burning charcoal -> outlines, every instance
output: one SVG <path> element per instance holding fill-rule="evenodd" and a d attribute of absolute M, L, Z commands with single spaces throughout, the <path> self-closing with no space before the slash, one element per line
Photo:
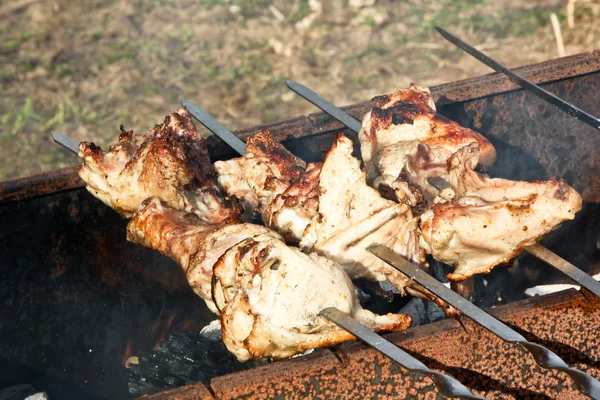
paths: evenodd
<path fill-rule="evenodd" d="M 423 299 L 416 298 L 412 298 L 401 310 L 401 312 L 410 315 L 412 319 L 412 325 L 415 326 L 421 325 L 427 322 L 427 313 Z"/>

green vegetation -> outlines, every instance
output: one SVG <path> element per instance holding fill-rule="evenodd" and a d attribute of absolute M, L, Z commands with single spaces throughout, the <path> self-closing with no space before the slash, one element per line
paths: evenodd
<path fill-rule="evenodd" d="M 475 45 L 484 43 L 510 65 L 526 64 L 557 57 L 549 19 L 554 11 L 563 22 L 565 9 L 554 1 L 542 0 L 533 8 L 516 1 L 460 0 L 408 1 L 380 0 L 369 10 L 344 9 L 345 23 L 329 23 L 327 18 L 317 18 L 310 24 L 297 24 L 313 14 L 308 0 L 199 0 L 185 1 L 169 0 L 133 1 L 95 0 L 91 3 L 55 0 L 51 2 L 35 2 L 0 20 L 0 91 L 0 180 L 64 166 L 75 161 L 50 143 L 49 130 L 57 130 L 105 145 L 115 140 L 120 123 L 139 132 L 159 122 L 185 98 L 198 101 L 230 127 L 246 127 L 315 112 L 314 107 L 290 95 L 283 83 L 285 78 L 301 81 L 342 105 L 365 100 L 379 93 L 388 92 L 412 82 L 431 85 L 489 72 L 440 39 L 433 27 L 442 25 Z M 576 27 L 570 30 L 562 23 L 567 51 L 585 51 L 600 47 L 600 27 L 597 9 L 582 0 L 576 3 L 575 17 Z"/>

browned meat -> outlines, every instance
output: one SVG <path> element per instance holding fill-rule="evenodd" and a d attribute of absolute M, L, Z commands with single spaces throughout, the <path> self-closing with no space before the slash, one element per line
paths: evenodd
<path fill-rule="evenodd" d="M 128 240 L 158 251 L 174 260 L 181 266 L 194 292 L 204 299 L 210 309 L 217 312 L 212 299 L 211 284 L 213 273 L 213 265 L 224 252 L 237 243 L 242 241 L 249 237 L 261 235 L 280 239 L 279 235 L 262 226 L 251 224 L 231 224 L 224 222 L 214 225 L 208 224 L 201 220 L 194 214 L 172 209 L 155 197 L 145 200 L 139 210 L 134 216 L 127 226 L 127 236 Z"/>
<path fill-rule="evenodd" d="M 495 159 L 495 149 L 483 136 L 437 114 L 428 90 L 411 83 L 408 89 L 399 91 L 394 94 L 375 98 L 375 107 L 365 115 L 359 137 L 361 144 L 361 154 L 367 170 L 367 181 L 387 194 L 393 195 L 398 201 L 415 207 L 422 198 L 415 186 L 405 180 L 403 172 L 412 157 L 418 157 L 419 145 L 423 144 L 429 147 L 427 164 L 431 165 L 443 163 L 460 148 L 471 143 L 479 143 L 482 155 L 480 161 L 482 165 L 491 165 Z"/>
<path fill-rule="evenodd" d="M 84 165 L 79 169 L 79 174 L 86 183 L 86 188 L 107 205 L 126 217 L 131 217 L 137 210 L 142 201 L 151 196 L 157 196 L 173 208 L 193 212 L 206 222 L 211 224 L 238 218 L 240 210 L 236 203 L 222 197 L 217 186 L 215 172 L 209 158 L 205 142 L 196 130 L 186 109 L 182 109 L 167 116 L 163 124 L 155 126 L 146 136 L 135 135 L 132 131 L 122 131 L 118 141 L 106 152 L 92 143 L 81 142 L 78 155 L 84 159 Z"/>
<path fill-rule="evenodd" d="M 319 162 L 305 166 L 303 161 L 293 155 L 280 144 L 274 141 L 268 132 L 262 132 L 247 139 L 247 156 L 215 163 L 219 183 L 227 193 L 240 199 L 244 205 L 246 211 L 250 211 L 253 217 L 259 219 L 284 237 L 288 243 L 297 244 L 310 220 L 315 215 L 318 201 L 317 184 L 320 168 Z"/>
<path fill-rule="evenodd" d="M 321 163 L 310 163 L 304 172 L 299 177 L 292 181 L 289 187 L 284 191 L 276 196 L 274 200 L 267 206 L 263 215 L 263 221 L 270 227 L 279 233 L 285 238 L 286 242 L 298 244 L 308 224 L 317 213 L 319 201 L 319 179 L 321 172 Z"/>
<path fill-rule="evenodd" d="M 443 175 L 452 187 L 452 200 L 437 198 L 433 201 L 437 203 L 421 215 L 421 244 L 427 252 L 440 261 L 457 267 L 448 279 L 463 280 L 476 273 L 488 273 L 496 265 L 507 262 L 521 252 L 523 247 L 555 229 L 563 222 L 573 219 L 576 212 L 581 209 L 582 200 L 579 194 L 561 179 L 555 178 L 545 181 L 525 182 L 486 178 L 473 170 L 478 161 L 479 151 L 477 144 L 472 144 L 461 149 L 449 159 L 447 172 Z"/>
<path fill-rule="evenodd" d="M 354 339 L 351 335 L 318 315 L 320 310 L 327 307 L 335 307 L 375 330 L 400 330 L 410 327 L 410 317 L 400 314 L 376 315 L 361 308 L 351 281 L 339 265 L 315 254 L 306 255 L 296 248 L 286 246 L 279 235 L 265 227 L 251 224 L 209 225 L 201 221 L 196 215 L 171 209 L 155 197 L 145 201 L 128 226 L 128 239 L 159 251 L 178 262 L 195 292 L 204 299 L 211 310 L 220 314 L 224 342 L 230 351 L 243 361 L 255 358 L 284 358 L 318 347 L 323 347 Z"/>
<path fill-rule="evenodd" d="M 290 186 L 291 182 L 299 177 L 304 171 L 305 163 L 293 155 L 280 144 L 274 141 L 270 134 L 266 131 L 257 134 L 249 138 L 246 144 L 247 155 L 225 161 L 219 161 L 215 163 L 215 168 L 218 174 L 218 182 L 228 195 L 235 196 L 242 201 L 245 210 L 255 218 L 260 219 L 265 210 L 278 194 L 283 192 Z"/>
<path fill-rule="evenodd" d="M 365 278 L 381 281 L 388 280 L 403 293 L 410 279 L 387 265 L 369 252 L 367 248 L 374 244 L 383 244 L 421 265 L 425 264 L 424 253 L 419 244 L 418 219 L 412 217 L 411 211 L 407 206 L 382 198 L 378 192 L 365 183 L 365 174 L 360 170 L 360 161 L 352 156 L 353 146 L 351 140 L 340 134 L 326 157 L 319 178 L 319 197 L 318 212 L 306 229 L 300 245 L 306 251 L 315 251 L 341 264 L 352 279 Z"/>

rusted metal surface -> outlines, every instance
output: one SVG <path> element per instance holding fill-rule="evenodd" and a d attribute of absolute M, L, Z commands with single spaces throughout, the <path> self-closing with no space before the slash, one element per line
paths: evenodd
<path fill-rule="evenodd" d="M 83 186 L 83 182 L 77 174 L 77 166 L 73 166 L 45 173 L 23 178 L 0 182 L 0 204 L 12 201 L 18 201 L 51 193 L 59 192 L 76 188 Z"/>
<path fill-rule="evenodd" d="M 209 390 L 204 385 L 199 383 L 194 384 L 183 387 L 162 392 L 154 395 L 142 397 L 145 399 L 150 400 L 214 400 L 215 398 Z"/>
<path fill-rule="evenodd" d="M 211 387 L 217 399 L 231 399 L 254 398 L 258 399 L 317 398 L 403 398 L 436 399 L 440 398 L 435 386 L 429 379 L 408 373 L 375 351 L 360 343 L 347 343 L 339 348 L 347 355 L 345 366 L 333 354 L 324 351 L 303 358 L 279 362 L 271 365 L 213 379 Z M 565 374 L 540 368 L 526 351 L 517 346 L 505 343 L 473 323 L 465 320 L 466 332 L 456 321 L 446 320 L 434 324 L 413 328 L 405 332 L 386 335 L 387 338 L 414 355 L 430 367 L 453 375 L 475 393 L 491 399 L 579 399 L 587 398 L 574 390 L 569 379 Z M 550 348 L 573 365 L 600 379 L 600 303 L 589 303 L 577 291 L 569 291 L 512 304 L 492 310 L 492 314 L 512 326 L 529 339 Z"/>

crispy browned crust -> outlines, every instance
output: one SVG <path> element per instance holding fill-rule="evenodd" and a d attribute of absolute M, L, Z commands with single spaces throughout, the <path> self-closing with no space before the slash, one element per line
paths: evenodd
<path fill-rule="evenodd" d="M 377 131 L 388 128 L 392 125 L 405 124 L 413 124 L 415 119 L 428 119 L 436 135 L 422 142 L 432 147 L 446 144 L 454 146 L 460 146 L 475 142 L 479 143 L 481 154 L 480 163 L 485 166 L 490 166 L 495 161 L 496 155 L 495 149 L 490 142 L 480 134 L 440 115 L 429 106 L 430 94 L 422 89 L 412 83 L 408 89 L 399 91 L 393 94 L 374 97 L 375 105 L 371 112 L 371 128 L 365 135 L 376 141 Z"/>
<path fill-rule="evenodd" d="M 263 157 L 268 158 L 273 165 L 277 166 L 282 176 L 288 177 L 290 181 L 297 178 L 303 173 L 305 166 L 304 161 L 294 155 L 282 145 L 274 140 L 268 131 L 262 131 L 248 138 L 246 145 L 246 149 L 248 153 L 252 153 L 256 157 Z"/>
<path fill-rule="evenodd" d="M 93 143 L 81 142 L 79 149 L 80 156 L 84 159 L 84 164 L 78 172 L 87 185 L 87 189 L 106 204 L 124 216 L 129 218 L 135 213 L 142 201 L 149 197 L 157 196 L 171 207 L 196 213 L 208 223 L 217 223 L 227 220 L 234 220 L 239 216 L 241 209 L 236 200 L 226 198 L 220 193 L 216 180 L 216 172 L 210 160 L 206 143 L 195 128 L 188 111 L 184 108 L 166 117 L 163 123 L 154 127 L 144 136 L 135 136 L 133 132 L 122 130 L 118 142 L 110 146 L 109 150 L 105 152 Z"/>
<path fill-rule="evenodd" d="M 289 229 L 278 224 L 280 214 L 286 209 L 292 208 L 301 216 L 310 221 L 317 213 L 319 202 L 319 179 L 322 163 L 310 163 L 302 174 L 292 181 L 289 187 L 282 193 L 276 196 L 272 203 L 266 208 L 263 217 L 263 221 L 283 236 L 287 242 L 297 242 L 301 239 Z"/>
<path fill-rule="evenodd" d="M 155 250 L 175 260 L 186 271 L 193 256 L 201 250 L 207 237 L 213 232 L 228 224 L 228 222 L 214 225 L 202 224 L 198 217 L 192 213 L 186 213 L 169 207 L 154 196 L 145 200 L 127 226 L 127 240 L 134 242 Z"/>

